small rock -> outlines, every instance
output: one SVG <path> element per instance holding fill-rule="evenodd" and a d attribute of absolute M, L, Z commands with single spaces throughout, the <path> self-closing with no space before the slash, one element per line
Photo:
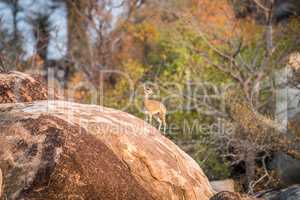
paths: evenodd
<path fill-rule="evenodd" d="M 210 183 L 214 191 L 219 192 L 224 191 L 235 192 L 234 185 L 234 180 L 230 179 L 226 179 L 226 180 L 215 181 L 211 181 Z"/>
<path fill-rule="evenodd" d="M 241 195 L 238 193 L 226 191 L 222 191 L 224 192 L 220 192 L 216 194 L 212 197 L 211 196 L 210 200 L 263 200 L 261 199 L 256 199 L 248 196 L 242 195 Z"/>
<path fill-rule="evenodd" d="M 211 196 L 210 200 L 242 200 L 241 196 L 237 193 L 225 191 L 221 192 L 220 192 L 216 194 L 212 197 Z"/>

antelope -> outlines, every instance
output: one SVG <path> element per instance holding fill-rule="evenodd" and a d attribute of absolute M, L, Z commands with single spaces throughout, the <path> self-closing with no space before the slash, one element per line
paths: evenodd
<path fill-rule="evenodd" d="M 149 98 L 153 93 L 152 89 L 144 85 L 144 103 L 146 118 L 146 122 L 152 123 L 152 117 L 153 117 L 158 121 L 159 125 L 159 131 L 160 131 L 162 124 L 164 127 L 163 132 L 165 135 L 166 131 L 166 112 L 167 112 L 166 108 L 163 104 L 158 101 L 154 100 L 150 100 Z"/>

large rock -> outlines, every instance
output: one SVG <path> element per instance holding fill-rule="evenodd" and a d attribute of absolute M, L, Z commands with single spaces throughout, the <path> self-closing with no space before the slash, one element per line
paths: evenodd
<path fill-rule="evenodd" d="M 274 154 L 274 157 L 271 163 L 270 164 L 270 168 L 276 171 L 276 174 L 278 174 L 281 185 L 288 186 L 296 184 L 300 184 L 300 160 L 298 160 L 282 152 L 278 152 Z"/>
<path fill-rule="evenodd" d="M 120 111 L 93 105 L 86 105 L 60 101 L 37 101 L 32 103 L 0 104 L 0 167 L 3 173 L 4 185 L 2 197 L 11 200 L 19 199 L 26 200 L 44 199 L 51 200 L 67 199 L 72 200 L 82 199 L 89 200 L 104 200 L 108 199 L 131 200 L 169 200 L 190 200 L 194 199 L 208 200 L 214 193 L 205 175 L 194 160 L 181 150 L 173 143 L 162 135 L 153 127 L 141 120 L 129 114 Z"/>

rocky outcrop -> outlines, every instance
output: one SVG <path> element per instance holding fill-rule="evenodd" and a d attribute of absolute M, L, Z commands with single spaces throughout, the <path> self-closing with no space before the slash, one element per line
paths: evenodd
<path fill-rule="evenodd" d="M 89 200 L 109 200 L 113 199 L 132 200 L 172 200 L 199 200 L 208 200 L 214 193 L 205 175 L 194 160 L 181 150 L 173 143 L 162 135 L 153 127 L 141 120 L 129 114 L 120 111 L 93 105 L 86 105 L 60 101 L 36 101 L 31 103 L 0 104 L 0 169 L 2 169 L 4 181 L 2 199 L 17 200 L 17 199 L 28 200 L 42 199 L 53 200 L 67 199 L 72 200 L 82 199 Z"/>

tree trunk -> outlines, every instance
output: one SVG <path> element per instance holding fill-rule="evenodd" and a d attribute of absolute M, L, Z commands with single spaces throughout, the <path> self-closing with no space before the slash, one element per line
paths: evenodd
<path fill-rule="evenodd" d="M 246 151 L 245 160 L 246 175 L 246 179 L 247 189 L 250 189 L 250 185 L 253 180 L 255 176 L 255 155 L 256 157 L 255 149 L 250 146 L 249 146 Z"/>
<path fill-rule="evenodd" d="M 272 23 L 271 23 L 267 25 L 266 30 L 266 43 L 267 47 L 268 55 L 271 55 L 274 47 L 273 42 L 273 27 Z"/>

